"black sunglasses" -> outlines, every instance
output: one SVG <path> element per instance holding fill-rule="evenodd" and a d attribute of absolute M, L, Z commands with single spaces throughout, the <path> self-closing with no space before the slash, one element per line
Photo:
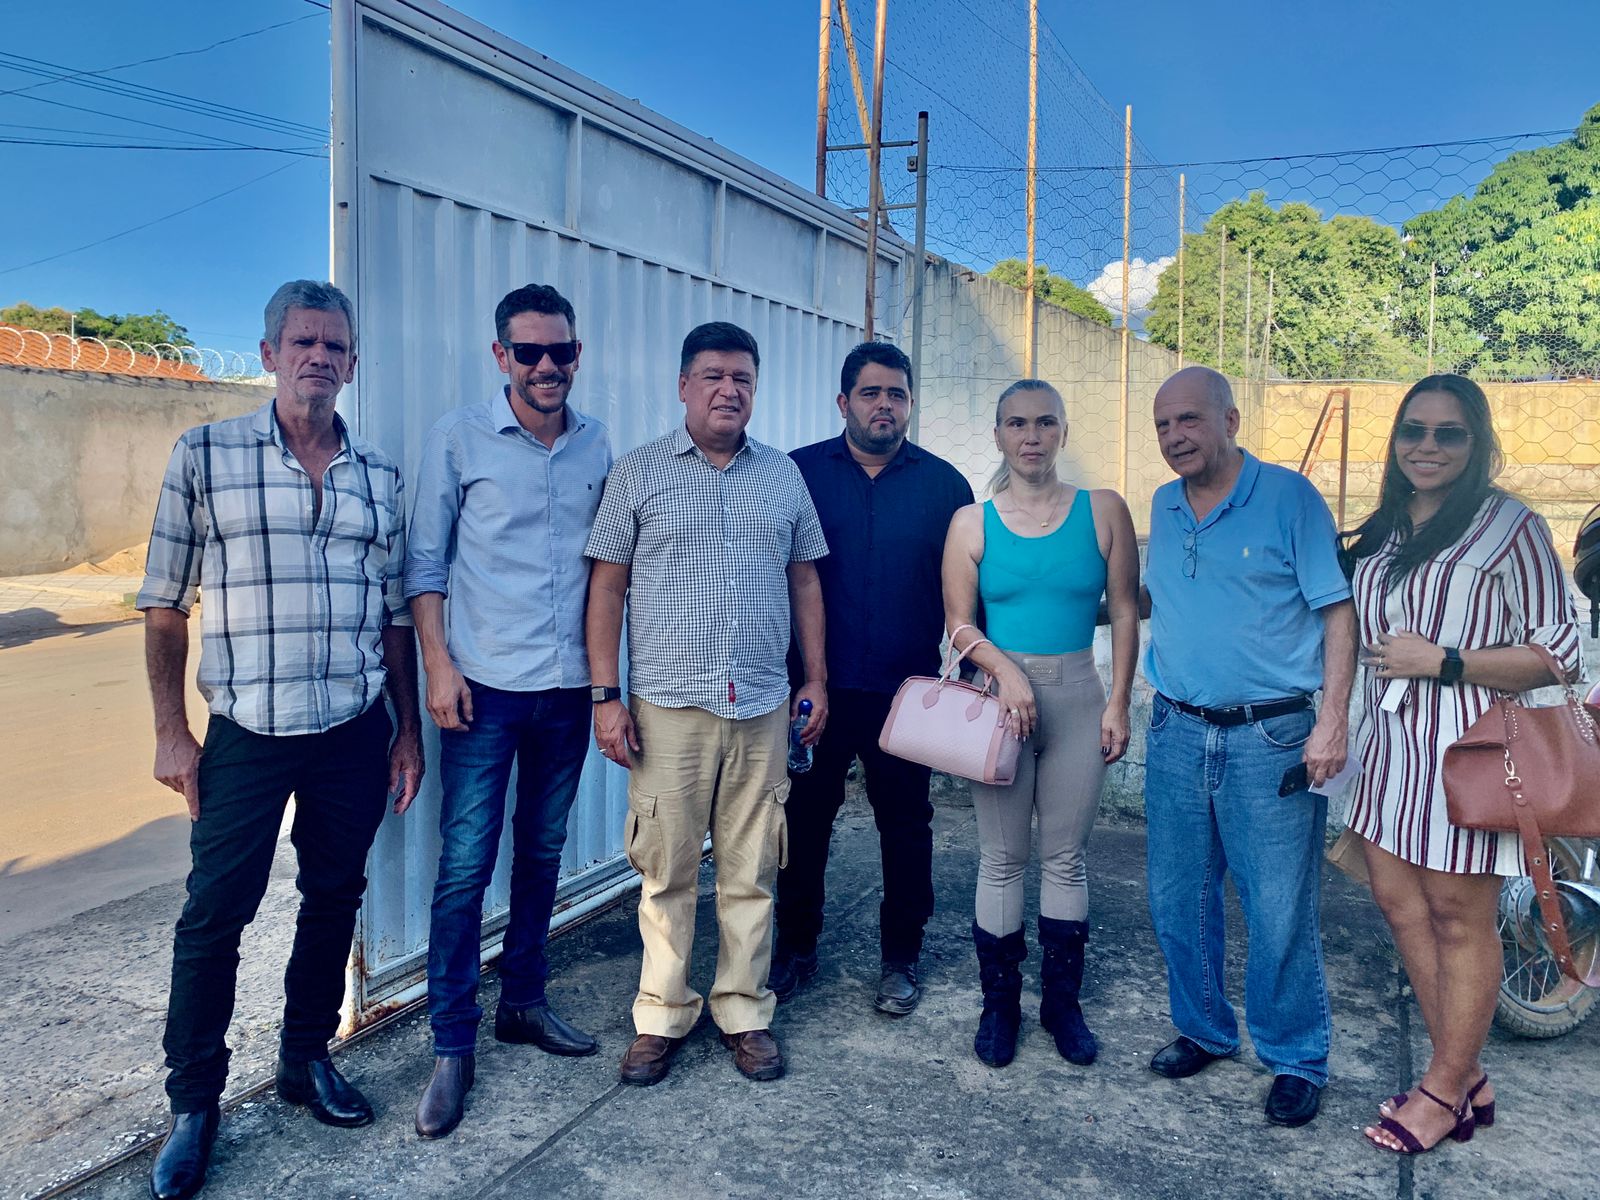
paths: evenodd
<path fill-rule="evenodd" d="M 1440 450 L 1456 450 L 1466 447 L 1473 439 L 1472 433 L 1463 426 L 1451 425 L 1428 426 L 1416 421 L 1402 421 L 1396 427 L 1394 437 L 1396 445 L 1417 446 L 1431 433 L 1435 444 Z"/>
<path fill-rule="evenodd" d="M 575 340 L 568 341 L 548 344 L 533 342 L 508 342 L 502 343 L 515 360 L 521 365 L 530 367 L 537 366 L 547 354 L 555 366 L 566 366 L 578 359 L 579 343 Z"/>

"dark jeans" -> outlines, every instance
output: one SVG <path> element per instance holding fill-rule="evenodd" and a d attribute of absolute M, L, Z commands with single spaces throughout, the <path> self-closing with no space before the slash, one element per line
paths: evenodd
<path fill-rule="evenodd" d="M 253 919 L 266 890 L 286 803 L 292 792 L 297 802 L 290 836 L 298 857 L 297 887 L 301 894 L 293 947 L 284 978 L 285 1003 L 280 1052 L 291 1063 L 324 1058 L 338 1024 L 356 915 L 366 884 L 365 859 L 386 808 L 387 754 L 393 726 L 381 700 L 357 718 L 319 734 L 284 736 L 257 735 L 222 717 L 211 716 L 199 765 L 200 819 L 191 826 L 192 868 L 187 880 L 188 899 L 176 928 L 171 988 L 164 1045 L 169 1073 L 166 1088 L 174 1112 L 198 1111 L 217 1101 L 225 1087 L 229 1054 L 225 1036 L 233 1011 L 241 932 Z"/>
<path fill-rule="evenodd" d="M 844 801 L 846 776 L 851 762 L 859 756 L 864 765 L 866 791 L 879 833 L 883 878 L 879 928 L 884 961 L 913 962 L 920 953 L 924 928 L 935 906 L 932 879 L 932 805 L 929 799 L 930 769 L 882 752 L 877 741 L 893 698 L 890 694 L 843 689 L 830 693 L 830 717 L 809 772 L 791 776 L 792 786 L 787 808 L 789 856 L 787 867 L 778 873 L 775 913 L 778 952 L 809 953 L 815 950 L 823 923 L 825 871 L 834 821 Z"/>
<path fill-rule="evenodd" d="M 477 1002 L 484 893 L 494 872 L 505 816 L 507 789 L 514 761 L 517 767 L 517 797 L 513 816 L 509 919 L 500 960 L 501 1003 L 515 1009 L 544 1002 L 547 967 L 545 949 L 569 818 L 588 746 L 592 710 L 587 687 L 511 693 L 470 681 L 474 718 L 467 731 L 441 732 L 442 850 L 432 906 L 428 965 L 430 1018 L 437 1056 L 459 1056 L 473 1053 L 482 1012 Z"/>

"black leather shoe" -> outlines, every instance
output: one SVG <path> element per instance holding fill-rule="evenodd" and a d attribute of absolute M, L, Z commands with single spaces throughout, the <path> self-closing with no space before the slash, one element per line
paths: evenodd
<path fill-rule="evenodd" d="M 1227 1056 L 1213 1054 L 1186 1036 L 1180 1036 L 1156 1053 L 1150 1063 L 1150 1069 L 1158 1074 L 1175 1079 L 1192 1076 L 1219 1059 Z"/>
<path fill-rule="evenodd" d="M 549 1053 L 563 1056 L 578 1057 L 594 1054 L 599 1047 L 595 1038 L 563 1021 L 546 1003 L 513 1010 L 502 1004 L 496 1009 L 495 1036 L 499 1042 L 517 1044 L 531 1044 Z"/>
<path fill-rule="evenodd" d="M 174 1114 L 169 1132 L 154 1162 L 149 1183 L 150 1196 L 157 1200 L 185 1200 L 196 1195 L 204 1185 L 208 1164 L 220 1120 L 220 1112 L 216 1103 L 200 1111 Z"/>
<path fill-rule="evenodd" d="M 375 1117 L 370 1104 L 358 1089 L 343 1078 L 328 1058 L 302 1063 L 288 1063 L 280 1057 L 277 1068 L 276 1089 L 281 1100 L 289 1104 L 306 1106 L 317 1120 L 331 1126 L 349 1128 L 364 1126 L 372 1122 Z"/>
<path fill-rule="evenodd" d="M 779 949 L 774 952 L 769 971 L 768 986 L 780 1004 L 789 1000 L 804 983 L 815 977 L 819 969 L 819 959 L 815 951 L 803 955 Z"/>
<path fill-rule="evenodd" d="M 1301 1077 L 1287 1074 L 1279 1074 L 1275 1078 L 1265 1104 L 1266 1119 L 1271 1124 L 1292 1128 L 1304 1125 L 1313 1119 L 1319 1111 L 1321 1087 Z"/>
<path fill-rule="evenodd" d="M 895 1016 L 907 1015 L 915 1009 L 922 995 L 918 980 L 916 963 L 886 962 L 882 964 L 880 982 L 874 1004 L 878 1011 Z"/>
<path fill-rule="evenodd" d="M 454 1130 L 463 1118 L 465 1097 L 475 1083 L 475 1057 L 470 1055 L 436 1057 L 434 1070 L 419 1103 L 415 1119 L 416 1132 L 424 1139 L 442 1138 Z"/>

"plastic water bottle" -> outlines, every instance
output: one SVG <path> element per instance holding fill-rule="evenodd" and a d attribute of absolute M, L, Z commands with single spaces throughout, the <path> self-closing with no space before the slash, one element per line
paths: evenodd
<path fill-rule="evenodd" d="M 802 737 L 810 718 L 813 707 L 812 700 L 802 698 L 798 707 L 798 715 L 791 725 L 789 737 L 788 768 L 791 773 L 804 773 L 810 769 L 813 761 L 812 748 L 803 744 Z"/>

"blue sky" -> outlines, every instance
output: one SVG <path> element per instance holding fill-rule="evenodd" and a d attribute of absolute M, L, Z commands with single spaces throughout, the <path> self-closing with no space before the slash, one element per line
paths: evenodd
<path fill-rule="evenodd" d="M 1513 6 L 1494 0 L 1345 0 L 1315 7 L 1261 0 L 1217 4 L 1156 0 L 1130 5 L 1042 0 L 1043 17 L 1111 106 L 1133 103 L 1139 140 L 1158 161 L 1251 157 L 1406 144 L 1569 127 L 1600 97 L 1600 82 L 1572 50 L 1600 43 L 1600 4 L 1579 0 Z M 189 152 L 0 145 L 0 302 L 171 313 L 202 346 L 254 350 L 262 302 L 281 279 L 327 275 L 327 172 L 322 160 L 243 150 Z M 327 14 L 304 0 L 257 0 L 253 4 L 169 0 L 160 20 L 130 19 L 126 3 L 35 4 L 1 3 L 0 138 L 196 143 L 195 132 L 255 145 L 308 146 L 313 136 L 256 130 L 59 82 L 16 93 L 40 80 L 6 55 L 91 70 L 201 47 L 276 23 L 283 27 L 215 48 L 142 66 L 111 77 L 309 126 L 324 126 L 328 104 Z M 459 10 L 808 187 L 813 171 L 817 13 L 814 0 L 600 0 L 587 4 L 460 0 Z M 64 252 L 234 188 L 233 194 L 78 254 Z M 983 14 L 1022 0 L 937 0 Z"/>

